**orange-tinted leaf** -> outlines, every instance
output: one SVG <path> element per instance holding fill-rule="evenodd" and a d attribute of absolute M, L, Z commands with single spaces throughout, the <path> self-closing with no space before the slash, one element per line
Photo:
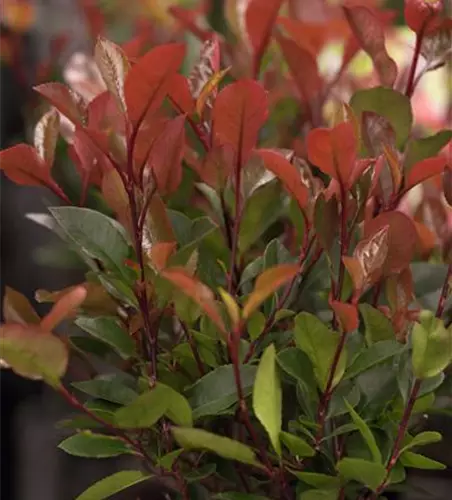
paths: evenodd
<path fill-rule="evenodd" d="M 233 171 L 234 153 L 232 146 L 228 144 L 217 146 L 215 146 L 208 151 L 204 158 L 199 164 L 196 170 L 203 182 L 218 190 L 223 189 L 228 178 Z"/>
<path fill-rule="evenodd" d="M 70 89 L 70 88 L 63 84 L 54 82 L 39 85 L 33 88 L 39 93 L 59 111 L 63 115 L 75 124 L 86 124 L 86 105 L 81 96 Z"/>
<path fill-rule="evenodd" d="M 344 256 L 343 255 L 342 260 L 352 280 L 355 291 L 361 293 L 364 288 L 366 283 L 363 269 L 358 259 L 354 257 Z"/>
<path fill-rule="evenodd" d="M 181 113 L 189 115 L 193 114 L 195 110 L 195 101 L 192 96 L 189 87 L 189 83 L 187 79 L 182 75 L 176 73 L 172 77 L 168 87 L 168 94 L 169 98 L 177 110 Z"/>
<path fill-rule="evenodd" d="M 176 241 L 172 226 L 167 213 L 166 208 L 161 198 L 158 193 L 154 193 L 148 206 L 148 207 L 143 228 L 143 249 L 148 252 L 152 247 L 152 245 L 158 242 L 171 242 Z"/>
<path fill-rule="evenodd" d="M 130 66 L 126 56 L 121 48 L 112 42 L 102 37 L 99 37 L 96 44 L 94 54 L 94 58 L 107 88 L 115 97 L 121 107 L 122 111 L 126 111 L 126 106 L 124 92 L 124 82 Z"/>
<path fill-rule="evenodd" d="M 219 94 L 214 103 L 213 114 L 214 145 L 220 145 L 228 144 L 232 146 L 237 156 L 237 163 L 244 165 L 250 157 L 251 151 L 255 147 L 259 131 L 266 119 L 268 114 L 267 95 L 263 87 L 257 82 L 250 80 L 241 80 L 226 86 Z"/>
<path fill-rule="evenodd" d="M 26 144 L 19 144 L 10 148 L 0 151 L 0 167 L 8 178 L 14 182 L 21 185 L 38 186 L 48 186 L 53 183 L 50 174 L 50 165 L 47 165 L 38 155 L 36 150 L 32 147 Z"/>
<path fill-rule="evenodd" d="M 243 309 L 243 318 L 246 319 L 269 297 L 279 289 L 282 285 L 295 277 L 299 270 L 299 266 L 296 264 L 282 264 L 265 270 L 257 279 L 254 288 L 254 289 L 245 302 Z"/>
<path fill-rule="evenodd" d="M 202 117 L 204 109 L 208 104 L 209 109 L 212 105 L 212 96 L 216 94 L 216 91 L 219 84 L 229 70 L 231 68 L 227 68 L 213 74 L 211 78 L 206 82 L 201 91 L 196 101 L 196 111 L 198 116 Z"/>
<path fill-rule="evenodd" d="M 82 305 L 87 296 L 87 289 L 83 286 L 76 286 L 58 299 L 48 314 L 41 320 L 41 328 L 44 330 L 51 331 L 60 323 L 64 320 L 72 316 L 76 309 Z"/>
<path fill-rule="evenodd" d="M 155 269 L 160 272 L 166 267 L 169 258 L 174 252 L 177 246 L 176 242 L 156 242 L 151 248 L 149 252 L 149 257 Z"/>
<path fill-rule="evenodd" d="M 181 66 L 185 53 L 185 47 L 181 44 L 169 44 L 156 47 L 139 59 L 135 65 L 131 68 L 126 77 L 124 91 L 129 119 L 135 124 L 141 122 L 145 116 L 158 108 L 161 104 L 168 91 L 168 87 L 171 79 Z"/>
<path fill-rule="evenodd" d="M 29 324 L 39 324 L 41 320 L 40 318 L 28 300 L 25 296 L 6 285 L 3 300 L 3 314 L 5 322 L 10 323 L 19 323 L 24 325 Z"/>
<path fill-rule="evenodd" d="M 388 228 L 387 243 L 388 247 L 387 256 L 384 263 L 383 272 L 386 276 L 390 274 L 399 272 L 409 265 L 415 253 L 417 241 L 417 236 L 415 227 L 411 219 L 400 211 L 393 211 L 391 212 L 385 212 L 379 215 L 375 218 L 365 223 L 364 230 L 364 234 L 366 238 L 372 237 L 379 233 L 383 228 Z"/>
<path fill-rule="evenodd" d="M 52 386 L 58 386 L 60 378 L 65 374 L 67 368 L 69 355 L 67 347 L 62 340 L 38 326 L 14 324 L 9 324 L 0 326 L 0 356 L 13 371 L 23 377 L 35 380 L 43 379 Z"/>
<path fill-rule="evenodd" d="M 392 87 L 397 77 L 397 65 L 389 55 L 386 50 L 385 43 L 384 31 L 382 23 L 372 10 L 365 6 L 356 5 L 356 6 L 343 7 L 347 19 L 353 32 L 358 40 L 363 50 L 371 57 L 382 84 L 388 87 Z"/>
<path fill-rule="evenodd" d="M 236 329 L 240 322 L 240 310 L 238 305 L 234 298 L 230 295 L 227 291 L 220 287 L 218 291 L 225 306 L 232 324 L 232 328 Z"/>
<path fill-rule="evenodd" d="M 405 22 L 410 29 L 417 33 L 424 32 L 422 33 L 427 33 L 435 29 L 440 22 L 440 14 L 443 8 L 443 0 L 405 0 L 404 10 Z"/>
<path fill-rule="evenodd" d="M 168 8 L 168 12 L 176 19 L 185 30 L 191 33 L 201 41 L 206 42 L 212 37 L 211 32 L 199 27 L 196 22 L 196 18 L 198 14 L 194 8 L 184 8 L 177 5 L 172 5 Z"/>
<path fill-rule="evenodd" d="M 265 167 L 273 173 L 282 183 L 285 188 L 294 198 L 297 202 L 301 210 L 306 208 L 309 193 L 306 187 L 302 182 L 300 173 L 295 166 L 285 159 L 282 155 L 270 150 L 260 149 L 257 152 L 264 161 Z"/>
<path fill-rule="evenodd" d="M 272 29 L 281 6 L 284 0 L 250 0 L 248 4 L 245 19 L 246 25 L 246 29 L 253 51 L 253 72 L 254 76 L 258 75 L 261 61 L 264 54 L 272 33 Z"/>
<path fill-rule="evenodd" d="M 174 267 L 162 271 L 162 276 L 172 283 L 185 294 L 196 302 L 216 325 L 223 334 L 226 332 L 224 324 L 216 304 L 213 291 L 200 281 L 194 277 L 190 276 L 184 268 Z"/>
<path fill-rule="evenodd" d="M 331 129 L 319 128 L 310 131 L 307 138 L 307 148 L 309 161 L 315 165 L 325 173 L 344 185 L 347 185 L 355 165 L 357 152 L 357 140 L 353 125 L 349 122 L 344 122 Z"/>
<path fill-rule="evenodd" d="M 392 181 L 393 192 L 398 192 L 401 185 L 402 179 L 402 166 L 399 160 L 396 148 L 385 147 L 384 145 L 383 150 L 384 156 L 389 167 L 390 172 Z"/>
<path fill-rule="evenodd" d="M 117 220 L 128 230 L 129 234 L 133 234 L 132 231 L 133 226 L 131 221 L 131 217 L 129 203 L 129 199 L 123 183 L 117 171 L 113 169 L 111 169 L 103 175 L 102 178 L 101 188 L 102 194 L 109 207 L 115 212 Z"/>
<path fill-rule="evenodd" d="M 412 274 L 410 268 L 406 268 L 401 273 L 389 277 L 386 281 L 386 296 L 392 311 L 394 312 L 406 309 L 411 303 L 414 297 L 414 291 Z"/>
<path fill-rule="evenodd" d="M 307 50 L 297 45 L 297 43 L 281 35 L 277 34 L 276 38 L 281 47 L 284 57 L 286 60 L 302 100 L 307 102 L 319 95 L 323 87 L 323 82 L 321 78 L 315 57 Z"/>
<path fill-rule="evenodd" d="M 161 195 L 170 194 L 176 191 L 182 179 L 182 167 L 181 162 L 183 157 L 185 145 L 185 115 L 180 115 L 169 122 L 155 142 L 150 153 L 148 160 L 148 164 L 152 169 L 158 190 Z"/>
<path fill-rule="evenodd" d="M 50 167 L 54 166 L 53 165 L 56 145 L 59 133 L 59 115 L 54 108 L 43 115 L 36 125 L 34 133 L 34 145 L 39 157 Z"/>
<path fill-rule="evenodd" d="M 428 158 L 417 163 L 411 167 L 406 177 L 404 191 L 407 191 L 416 185 L 430 178 L 440 174 L 445 170 L 447 163 L 447 158 L 444 156 L 435 156 L 437 157 Z"/>
<path fill-rule="evenodd" d="M 356 305 L 346 303 L 338 301 L 331 301 L 330 305 L 339 321 L 342 328 L 344 332 L 350 332 L 357 329 L 359 325 L 359 321 L 358 310 Z"/>

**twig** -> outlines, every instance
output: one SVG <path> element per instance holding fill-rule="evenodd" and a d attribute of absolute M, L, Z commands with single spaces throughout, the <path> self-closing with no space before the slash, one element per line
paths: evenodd
<path fill-rule="evenodd" d="M 194 340 L 192 335 L 189 332 L 185 324 L 181 321 L 180 320 L 180 324 L 189 345 L 201 376 L 205 375 L 205 370 L 196 344 Z"/>
<path fill-rule="evenodd" d="M 436 312 L 436 317 L 441 318 L 443 314 L 447 298 L 450 292 L 450 286 L 449 282 L 451 281 L 452 277 L 452 263 L 449 264 L 444 283 L 442 289 Z"/>
<path fill-rule="evenodd" d="M 430 19 L 426 19 L 423 25 L 419 31 L 416 35 L 416 40 L 414 52 L 412 60 L 405 93 L 406 97 L 411 97 L 414 91 L 415 75 L 421 51 L 425 30 Z"/>

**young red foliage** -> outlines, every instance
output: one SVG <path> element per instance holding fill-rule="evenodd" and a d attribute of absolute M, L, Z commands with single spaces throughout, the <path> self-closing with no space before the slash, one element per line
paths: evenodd
<path fill-rule="evenodd" d="M 252 65 L 254 78 L 258 76 L 262 58 L 264 54 L 272 33 L 273 26 L 283 1 L 284 0 L 250 0 L 246 13 L 246 29 L 253 51 L 253 63 Z"/>
<path fill-rule="evenodd" d="M 411 30 L 418 34 L 422 32 L 423 35 L 430 33 L 436 29 L 441 22 L 440 15 L 443 9 L 443 0 L 405 0 L 404 11 L 405 22 Z"/>
<path fill-rule="evenodd" d="M 352 123 L 348 122 L 342 122 L 332 129 L 318 128 L 309 132 L 307 139 L 307 148 L 309 161 L 325 173 L 337 181 L 346 188 L 349 186 L 352 171 L 353 171 L 357 157 L 357 139 L 355 135 L 355 130 Z"/>
<path fill-rule="evenodd" d="M 216 147 L 228 144 L 233 147 L 236 157 L 236 164 L 245 165 L 251 154 L 251 150 L 255 147 L 260 129 L 266 120 L 268 112 L 267 99 L 267 93 L 259 83 L 251 80 L 241 80 L 227 86 L 217 96 L 213 110 L 213 142 Z"/>
<path fill-rule="evenodd" d="M 361 47 L 372 59 L 377 72 L 383 85 L 388 87 L 392 87 L 397 77 L 397 66 L 394 60 L 387 53 L 385 45 L 385 41 L 384 30 L 381 22 L 371 9 L 363 6 L 343 6 L 345 16 L 354 34 L 358 40 Z"/>
<path fill-rule="evenodd" d="M 135 126 L 140 124 L 148 113 L 150 114 L 158 108 L 167 94 L 172 79 L 182 64 L 185 53 L 185 46 L 181 44 L 169 44 L 156 47 L 140 58 L 128 73 L 125 82 L 124 91 L 127 108 L 128 117 Z"/>
<path fill-rule="evenodd" d="M 437 157 L 428 158 L 417 163 L 411 167 L 406 177 L 405 182 L 404 191 L 407 191 L 416 185 L 421 183 L 432 177 L 439 175 L 444 171 L 448 162 L 446 156 L 435 156 Z"/>
<path fill-rule="evenodd" d="M 330 301 L 330 305 L 339 321 L 343 331 L 348 333 L 358 328 L 359 324 L 359 319 L 358 310 L 356 305 L 332 300 L 334 301 Z"/>

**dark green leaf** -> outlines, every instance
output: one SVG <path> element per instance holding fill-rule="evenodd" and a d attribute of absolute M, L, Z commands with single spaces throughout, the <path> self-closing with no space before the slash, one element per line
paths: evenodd
<path fill-rule="evenodd" d="M 188 450 L 193 449 L 201 449 L 209 451 L 227 459 L 236 460 L 243 463 L 259 466 L 259 464 L 252 449 L 240 442 L 199 429 L 178 427 L 173 427 L 172 432 L 175 439 L 179 445 Z"/>
<path fill-rule="evenodd" d="M 121 377 L 117 376 L 100 376 L 92 380 L 72 383 L 72 386 L 78 390 L 96 398 L 102 399 L 117 404 L 126 405 L 132 402 L 137 396 L 137 392 L 125 384 Z"/>
<path fill-rule="evenodd" d="M 337 489 L 340 485 L 340 478 L 337 476 L 332 476 L 320 473 L 308 472 L 296 472 L 296 475 L 300 480 L 309 485 L 321 489 Z"/>
<path fill-rule="evenodd" d="M 113 495 L 125 489 L 147 480 L 153 477 L 140 471 L 129 470 L 125 471 L 120 471 L 97 482 L 91 486 L 74 500 L 102 500 L 110 498 Z"/>
<path fill-rule="evenodd" d="M 274 449 L 280 456 L 281 448 L 279 438 L 282 422 L 282 393 L 280 380 L 276 364 L 276 351 L 274 345 L 272 344 L 267 347 L 262 356 L 257 370 L 253 393 L 253 409 L 256 416 L 267 432 Z"/>
<path fill-rule="evenodd" d="M 175 461 L 184 450 L 182 449 L 177 449 L 170 452 L 168 453 L 162 457 L 158 459 L 157 464 L 167 470 L 171 470 L 173 465 Z"/>
<path fill-rule="evenodd" d="M 302 457 L 310 457 L 315 455 L 315 451 L 305 440 L 294 434 L 291 434 L 287 432 L 281 431 L 280 438 L 283 443 L 288 449 L 292 455 Z"/>
<path fill-rule="evenodd" d="M 452 137 L 452 130 L 443 130 L 438 132 L 434 135 L 429 137 L 411 140 L 407 146 L 407 150 L 405 154 L 404 167 L 405 171 L 408 171 L 416 163 L 426 159 L 437 155 L 448 143 Z"/>
<path fill-rule="evenodd" d="M 405 467 L 422 469 L 431 470 L 442 470 L 447 467 L 443 464 L 420 454 L 415 453 L 410 451 L 405 451 L 400 457 L 400 461 Z"/>
<path fill-rule="evenodd" d="M 374 490 L 384 481 L 386 474 L 386 468 L 381 464 L 358 458 L 351 458 L 347 457 L 340 460 L 337 464 L 337 470 L 344 479 L 357 481 L 373 490 Z"/>
<path fill-rule="evenodd" d="M 58 447 L 67 453 L 74 456 L 92 458 L 104 458 L 118 456 L 124 454 L 135 453 L 122 439 L 116 437 L 93 433 L 89 431 L 84 431 L 68 438 L 60 443 Z"/>
<path fill-rule="evenodd" d="M 79 317 L 75 322 L 80 328 L 89 333 L 96 338 L 103 341 L 114 349 L 123 359 L 127 359 L 131 357 L 135 354 L 135 344 L 133 340 L 125 330 L 121 327 L 116 319 L 112 317 L 98 317 L 94 318 L 88 317 Z"/>
<path fill-rule="evenodd" d="M 205 416 L 218 414 L 230 407 L 238 401 L 237 392 L 232 365 L 224 365 L 209 373 L 200 379 L 186 391 L 186 395 L 193 410 L 193 418 L 196 420 Z M 252 365 L 243 365 L 240 367 L 244 396 L 251 394 L 255 378 L 257 368 Z"/>
<path fill-rule="evenodd" d="M 338 385 L 333 393 L 328 410 L 327 418 L 338 417 L 348 413 L 348 409 L 345 403 L 346 399 L 352 407 L 357 406 L 360 401 L 361 395 L 358 385 L 350 381 L 343 381 Z"/>

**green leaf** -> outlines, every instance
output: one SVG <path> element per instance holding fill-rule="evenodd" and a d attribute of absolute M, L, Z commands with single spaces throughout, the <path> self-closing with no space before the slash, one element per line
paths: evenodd
<path fill-rule="evenodd" d="M 276 351 L 273 343 L 267 347 L 262 356 L 257 370 L 253 393 L 253 409 L 256 416 L 267 432 L 271 442 L 278 455 L 281 455 L 281 448 L 279 440 L 279 436 L 282 424 L 282 394 L 281 385 L 276 363 Z"/>
<path fill-rule="evenodd" d="M 270 500 L 269 497 L 258 495 L 245 493 L 233 492 L 222 492 L 212 497 L 213 500 Z"/>
<path fill-rule="evenodd" d="M 449 142 L 452 138 L 452 130 L 442 130 L 429 137 L 411 140 L 407 146 L 407 150 L 405 154 L 404 167 L 405 171 L 407 171 L 416 163 L 426 159 L 437 155 Z"/>
<path fill-rule="evenodd" d="M 327 418 L 339 417 L 340 416 L 349 413 L 348 407 L 346 405 L 345 401 L 348 401 L 349 405 L 353 407 L 356 407 L 360 401 L 361 397 L 361 393 L 357 384 L 349 380 L 347 381 L 343 381 L 337 386 L 332 395 L 328 409 Z"/>
<path fill-rule="evenodd" d="M 57 428 L 78 430 L 98 428 L 103 428 L 103 425 L 89 417 L 85 415 L 77 415 L 76 417 L 60 420 L 56 425 Z M 102 409 L 91 409 L 91 413 L 93 413 L 104 421 L 109 423 L 113 423 L 114 419 L 114 414 L 110 411 Z"/>
<path fill-rule="evenodd" d="M 196 420 L 202 417 L 219 414 L 233 405 L 238 402 L 237 392 L 232 365 L 224 365 L 210 372 L 201 378 L 186 391 L 186 395 L 193 410 L 193 418 Z M 254 383 L 257 367 L 248 364 L 240 366 L 241 378 L 245 397 L 251 394 Z"/>
<path fill-rule="evenodd" d="M 340 478 L 337 476 L 332 476 L 321 473 L 309 472 L 303 472 L 293 471 L 297 478 L 310 486 L 313 486 L 320 489 L 334 489 L 339 488 L 340 484 Z"/>
<path fill-rule="evenodd" d="M 348 367 L 344 376 L 344 379 L 350 379 L 371 368 L 392 358 L 402 352 L 406 347 L 395 340 L 385 340 L 387 341 L 382 341 L 372 344 L 361 352 L 355 359 L 352 364 Z"/>
<path fill-rule="evenodd" d="M 318 318 L 311 314 L 303 312 L 297 315 L 295 319 L 295 338 L 297 346 L 307 354 L 313 364 L 314 372 L 319 386 L 321 390 L 325 390 L 333 361 L 340 339 L 338 334 L 332 331 L 321 322 Z M 342 378 L 345 372 L 347 355 L 346 354 L 346 348 L 344 348 L 340 356 L 333 379 L 332 388 L 336 386 Z"/>
<path fill-rule="evenodd" d="M 414 376 L 420 379 L 432 377 L 441 373 L 452 361 L 452 327 L 446 328 L 442 320 L 434 317 L 430 311 L 422 311 L 420 319 L 421 323 L 415 323 L 411 334 L 412 342 L 412 363 Z"/>
<path fill-rule="evenodd" d="M 162 467 L 167 470 L 172 470 L 172 467 L 175 461 L 180 455 L 185 450 L 181 449 L 176 449 L 159 458 L 157 462 L 158 466 Z"/>
<path fill-rule="evenodd" d="M 377 342 L 387 340 L 395 340 L 395 333 L 389 319 L 380 311 L 368 304 L 359 304 L 359 310 L 363 318 L 365 326 L 365 337 L 368 344 L 370 345 Z"/>
<path fill-rule="evenodd" d="M 99 376 L 92 380 L 72 383 L 72 386 L 78 390 L 93 397 L 114 403 L 124 405 L 131 403 L 137 396 L 137 392 L 126 385 L 121 377 L 113 375 L 115 376 Z"/>
<path fill-rule="evenodd" d="M 366 443 L 372 455 L 374 462 L 381 464 L 382 462 L 382 456 L 377 443 L 373 434 L 371 430 L 366 423 L 354 409 L 346 400 L 345 403 L 349 411 L 350 415 L 352 419 Z"/>
<path fill-rule="evenodd" d="M 414 447 L 427 445 L 428 444 L 440 442 L 442 439 L 442 435 L 438 432 L 430 431 L 426 431 L 420 433 L 415 436 L 402 448 L 401 453 L 402 453 Z"/>
<path fill-rule="evenodd" d="M 413 118 L 410 99 L 401 93 L 392 89 L 381 87 L 375 87 L 375 88 L 360 90 L 355 93 L 350 100 L 350 104 L 360 123 L 361 121 L 361 114 L 365 111 L 370 111 L 382 116 L 388 120 L 394 130 L 396 137 L 396 145 L 400 148 L 404 145 L 408 138 L 412 128 Z"/>
<path fill-rule="evenodd" d="M 23 325 L 18 324 L 5 324 L 0 327 L 0 358 L 12 368 L 14 372 L 21 376 L 35 380 L 42 380 L 54 387 L 59 386 L 61 377 L 66 373 L 69 355 L 67 347 L 61 339 L 56 336 L 33 325 Z"/>
<path fill-rule="evenodd" d="M 92 458 L 104 458 L 118 456 L 124 454 L 135 453 L 122 439 L 116 437 L 93 433 L 89 431 L 84 431 L 68 438 L 60 443 L 58 447 L 67 453 L 74 456 Z"/>
<path fill-rule="evenodd" d="M 153 477 L 140 471 L 129 470 L 125 471 L 120 471 L 97 482 L 91 486 L 74 500 L 102 500 L 110 498 L 113 495 L 125 489 L 147 480 Z"/>
<path fill-rule="evenodd" d="M 74 207 L 55 207 L 49 209 L 54 218 L 64 231 L 67 238 L 71 241 L 85 253 L 92 258 L 100 259 L 106 267 L 111 270 L 116 271 L 118 275 L 124 275 L 124 261 L 129 257 L 129 243 L 124 229 L 114 220 L 97 211 L 86 208 Z"/>
<path fill-rule="evenodd" d="M 255 311 L 249 318 L 247 322 L 247 330 L 251 340 L 255 340 L 263 331 L 266 324 L 266 318 L 263 313 L 259 311 Z"/>
<path fill-rule="evenodd" d="M 405 451 L 400 457 L 400 461 L 404 467 L 423 469 L 430 470 L 442 470 L 447 469 L 445 465 L 439 462 L 429 458 L 423 455 L 419 454 L 409 451 Z"/>
<path fill-rule="evenodd" d="M 294 434 L 289 433 L 281 430 L 280 434 L 280 438 L 283 443 L 288 449 L 292 455 L 302 457 L 311 457 L 315 455 L 315 451 L 305 440 Z"/>
<path fill-rule="evenodd" d="M 163 415 L 167 416 L 178 425 L 192 426 L 192 418 L 191 409 L 186 399 L 172 388 L 161 383 L 157 383 L 155 387 L 139 396 L 129 405 L 122 408 L 115 413 L 115 422 L 117 426 L 124 428 L 141 428 L 152 427 Z"/>
<path fill-rule="evenodd" d="M 178 427 L 173 427 L 171 430 L 175 439 L 179 445 L 188 450 L 195 449 L 200 449 L 212 452 L 224 458 L 232 460 L 236 460 L 243 463 L 260 466 L 252 449 L 240 442 L 199 429 Z"/>
<path fill-rule="evenodd" d="M 334 489 L 324 489 L 308 490 L 302 493 L 298 498 L 298 500 L 337 500 L 339 492 L 339 488 Z"/>
<path fill-rule="evenodd" d="M 101 340 L 110 346 L 124 359 L 128 359 L 136 354 L 134 341 L 124 329 L 120 325 L 114 317 L 98 317 L 94 318 L 88 317 L 80 317 L 74 322 L 78 327 L 89 333 L 94 337 Z"/>
<path fill-rule="evenodd" d="M 386 476 L 386 468 L 381 464 L 358 458 L 351 458 L 347 457 L 340 460 L 337 464 L 337 470 L 344 479 L 357 481 L 373 490 L 375 490 L 384 480 Z"/>

